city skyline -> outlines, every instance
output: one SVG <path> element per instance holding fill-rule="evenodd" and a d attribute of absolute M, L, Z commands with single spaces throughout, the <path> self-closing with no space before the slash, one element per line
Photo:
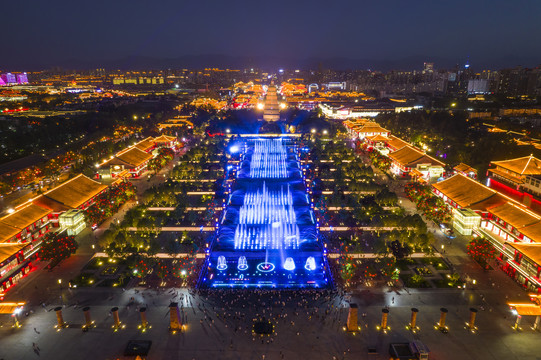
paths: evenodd
<path fill-rule="evenodd" d="M 117 2 L 112 4 L 101 2 L 74 5 L 62 0 L 57 0 L 52 3 L 34 5 L 11 3 L 6 5 L 4 14 L 21 14 L 26 20 L 24 26 L 20 25 L 19 16 L 6 16 L 0 26 L 4 34 L 11 34 L 6 39 L 10 49 L 0 60 L 0 67 L 16 70 L 20 67 L 37 68 L 56 66 L 92 67 L 110 64 L 128 67 L 133 59 L 148 58 L 148 67 L 153 65 L 152 59 L 175 59 L 213 54 L 218 54 L 241 66 L 245 59 L 252 59 L 255 66 L 291 66 L 295 63 L 312 66 L 319 61 L 328 63 L 331 68 L 375 68 L 383 71 L 391 66 L 410 68 L 409 57 L 442 63 L 441 68 L 469 60 L 474 64 L 488 68 L 538 65 L 541 51 L 533 45 L 541 40 L 541 36 L 535 16 L 541 9 L 541 4 L 525 1 L 510 3 L 494 0 L 489 8 L 481 1 L 470 2 L 458 1 L 450 8 L 448 4 L 427 2 L 405 3 L 394 1 L 367 3 L 350 2 L 334 4 L 275 1 L 271 3 L 257 4 L 241 1 L 224 4 L 188 4 L 168 2 L 159 7 L 138 3 Z M 215 59 L 214 64 L 219 65 L 220 59 Z"/>

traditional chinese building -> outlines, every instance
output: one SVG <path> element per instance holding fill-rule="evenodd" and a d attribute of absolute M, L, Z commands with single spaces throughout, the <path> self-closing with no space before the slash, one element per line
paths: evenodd
<path fill-rule="evenodd" d="M 473 237 L 485 237 L 496 250 L 498 259 L 502 264 L 501 268 L 511 277 L 525 288 L 541 293 L 541 283 L 540 279 L 541 267 L 541 216 L 532 211 L 522 204 L 505 195 L 494 190 L 462 174 L 458 173 L 450 178 L 432 185 L 435 194 L 441 197 L 453 210 L 453 223 L 458 232 L 469 231 L 470 226 Z"/>
<path fill-rule="evenodd" d="M 425 181 L 433 180 L 443 176 L 445 164 L 438 160 L 411 146 L 407 145 L 398 150 L 388 154 L 388 156 L 391 161 L 391 170 L 396 176 L 403 177 L 412 175 Z M 414 170 L 416 171 L 412 174 L 409 174 Z"/>
<path fill-rule="evenodd" d="M 108 187 L 81 174 L 31 200 L 32 204 L 37 205 L 50 211 L 49 218 L 54 227 L 59 227 L 58 218 L 60 214 L 71 209 L 85 210 L 94 203 L 94 198 L 107 189 Z"/>
<path fill-rule="evenodd" d="M 487 185 L 492 188 L 507 195 L 520 202 L 537 211 L 541 211 L 541 160 L 531 156 L 508 160 L 491 162 L 487 174 Z"/>
<path fill-rule="evenodd" d="M 15 243 L 11 244 L 0 244 L 0 298 L 3 298 L 5 291 L 6 291 L 13 286 L 32 269 L 31 258 L 36 250 L 34 244 L 24 244 Z"/>
<path fill-rule="evenodd" d="M 466 164 L 462 163 L 461 163 L 456 166 L 453 169 L 455 173 L 459 173 L 463 175 L 467 176 L 473 179 L 477 179 L 477 170 Z"/>
<path fill-rule="evenodd" d="M 116 178 L 125 171 L 129 171 L 131 177 L 139 177 L 146 169 L 149 160 L 153 158 L 152 154 L 142 150 L 135 145 L 135 146 L 123 151 L 119 153 L 111 159 L 99 165 L 97 171 L 99 177 L 111 177 Z"/>
<path fill-rule="evenodd" d="M 32 203 L 28 203 L 18 208 L 12 213 L 4 217 L 0 218 L 0 243 L 21 243 L 36 240 L 49 230 L 50 226 L 50 220 L 52 217 L 52 212 L 50 209 L 42 207 Z"/>
<path fill-rule="evenodd" d="M 173 136 L 161 135 L 161 136 L 154 138 L 155 147 L 158 148 L 163 147 L 167 147 L 173 149 L 175 148 L 178 143 L 177 138 Z"/>
<path fill-rule="evenodd" d="M 149 153 L 153 151 L 156 145 L 153 137 L 147 137 L 147 138 L 137 143 L 132 147 L 134 147 L 138 148 L 138 149 L 143 151 Z"/>

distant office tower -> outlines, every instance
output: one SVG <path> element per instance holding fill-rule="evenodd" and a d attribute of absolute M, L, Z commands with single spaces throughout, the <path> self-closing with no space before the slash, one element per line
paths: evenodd
<path fill-rule="evenodd" d="M 16 77 L 14 74 L 10 73 L 5 73 L 0 76 L 5 83 L 6 85 L 15 84 L 16 82 Z"/>
<path fill-rule="evenodd" d="M 485 94 L 489 93 L 489 86 L 490 84 L 488 79 L 472 79 L 468 80 L 468 94 Z"/>
<path fill-rule="evenodd" d="M 16 79 L 18 84 L 28 84 L 28 80 L 27 73 L 25 72 L 16 75 Z"/>
<path fill-rule="evenodd" d="M 264 121 L 277 121 L 280 119 L 278 99 L 277 98 L 277 90 L 275 85 L 271 84 L 268 88 L 265 101 L 265 107 L 263 117 Z"/>

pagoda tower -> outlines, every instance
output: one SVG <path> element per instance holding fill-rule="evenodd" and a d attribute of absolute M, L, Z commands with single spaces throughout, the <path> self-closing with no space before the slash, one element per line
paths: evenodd
<path fill-rule="evenodd" d="M 264 121 L 273 122 L 280 120 L 280 113 L 277 95 L 277 90 L 275 84 L 271 83 L 268 88 L 266 95 L 265 102 L 265 106 L 263 116 Z"/>

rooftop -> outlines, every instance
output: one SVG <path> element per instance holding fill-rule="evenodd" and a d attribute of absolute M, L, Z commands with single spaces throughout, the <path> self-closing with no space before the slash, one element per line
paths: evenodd
<path fill-rule="evenodd" d="M 386 129 L 376 124 L 375 125 L 371 124 L 369 124 L 355 129 L 356 132 L 361 133 L 389 133 L 389 130 Z"/>
<path fill-rule="evenodd" d="M 70 208 L 77 208 L 107 188 L 107 186 L 93 180 L 81 174 L 47 192 L 43 195 L 48 198 L 66 206 Z"/>
<path fill-rule="evenodd" d="M 531 225 L 541 220 L 541 217 L 531 212 L 512 203 L 508 202 L 507 203 L 488 209 L 492 214 L 498 217 L 507 223 L 520 230 L 522 228 L 526 226 Z"/>
<path fill-rule="evenodd" d="M 455 171 L 465 173 L 473 173 L 477 174 L 477 170 L 467 164 L 461 163 L 459 164 L 453 168 Z"/>
<path fill-rule="evenodd" d="M 541 243 L 524 243 L 506 242 L 505 245 L 514 248 L 533 261 L 537 264 L 541 263 Z"/>
<path fill-rule="evenodd" d="M 400 165 L 410 167 L 416 166 L 418 164 L 429 164 L 434 165 L 445 166 L 444 163 L 427 155 L 421 151 L 411 146 L 407 145 L 400 149 L 393 152 L 388 155 L 391 159 L 399 163 Z"/>
<path fill-rule="evenodd" d="M 14 212 L 0 219 L 0 223 L 22 230 L 37 221 L 46 216 L 51 212 L 50 210 L 37 205 L 32 203 L 22 207 L 18 209 Z"/>
<path fill-rule="evenodd" d="M 470 205 L 486 200 L 497 193 L 493 190 L 464 175 L 457 173 L 451 177 L 442 181 L 431 185 L 438 190 L 461 207 L 470 207 Z"/>
<path fill-rule="evenodd" d="M 161 143 L 166 142 L 164 143 L 175 141 L 176 139 L 176 137 L 172 136 L 162 135 L 154 139 L 154 142 L 157 143 Z"/>
<path fill-rule="evenodd" d="M 8 244 L 0 244 L 0 263 L 1 263 L 8 259 L 29 244 L 17 243 L 10 243 Z"/>
<path fill-rule="evenodd" d="M 529 156 L 523 157 L 515 159 L 500 161 L 494 161 L 490 163 L 497 166 L 508 170 L 521 175 L 541 175 L 541 160 L 537 159 L 531 155 Z"/>
<path fill-rule="evenodd" d="M 147 138 L 141 141 L 133 146 L 143 151 L 146 151 L 153 147 L 155 145 L 154 140 L 152 137 L 147 137 Z"/>
<path fill-rule="evenodd" d="M 0 243 L 2 243 L 6 242 L 10 239 L 15 236 L 20 232 L 21 232 L 21 229 L 16 228 L 7 224 L 3 223 L 0 220 Z"/>
<path fill-rule="evenodd" d="M 500 170 L 497 168 L 493 169 L 488 169 L 489 172 L 493 173 L 502 177 L 507 180 L 508 180 L 517 184 L 522 184 L 523 180 L 518 176 L 515 175 L 518 173 L 512 173 L 505 171 Z"/>
<path fill-rule="evenodd" d="M 537 223 L 521 228 L 520 231 L 521 233 L 533 241 L 541 243 L 541 222 L 537 222 Z"/>
<path fill-rule="evenodd" d="M 136 147 L 131 147 L 125 151 L 117 154 L 115 158 L 118 159 L 127 164 L 134 167 L 137 167 L 145 163 L 153 157 L 152 155 Z M 104 164 L 110 163 L 109 164 L 113 165 L 115 159 L 112 159 Z"/>
<path fill-rule="evenodd" d="M 390 139 L 386 136 L 379 134 L 376 135 L 367 137 L 369 140 L 374 141 L 384 141 L 386 142 Z"/>
<path fill-rule="evenodd" d="M 387 140 L 387 145 L 397 150 L 409 145 L 409 143 L 393 135 L 390 135 L 389 138 L 388 142 Z"/>

